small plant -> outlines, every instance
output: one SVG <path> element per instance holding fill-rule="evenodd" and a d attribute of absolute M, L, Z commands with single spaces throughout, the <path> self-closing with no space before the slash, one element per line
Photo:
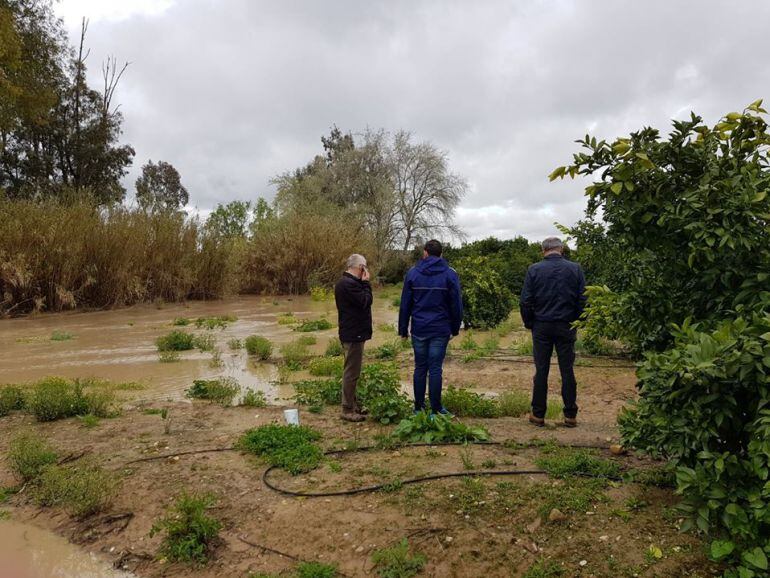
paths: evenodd
<path fill-rule="evenodd" d="M 420 553 L 410 554 L 408 541 L 405 537 L 396 545 L 390 547 L 377 550 L 372 554 L 372 559 L 378 574 L 382 578 L 409 578 L 414 576 L 422 571 L 427 561 L 424 555 Z"/>
<path fill-rule="evenodd" d="M 228 340 L 227 344 L 229 349 L 233 351 L 241 350 L 244 346 L 242 340 L 235 338 L 231 338 L 233 339 Z"/>
<path fill-rule="evenodd" d="M 401 298 L 400 297 L 396 297 L 392 299 L 391 304 L 394 307 L 400 307 L 401 302 Z"/>
<path fill-rule="evenodd" d="M 292 325 L 298 323 L 298 321 L 292 312 L 279 315 L 276 322 L 280 325 Z"/>
<path fill-rule="evenodd" d="M 528 395 L 516 390 L 510 390 L 499 395 L 497 400 L 499 411 L 501 416 L 519 417 L 525 415 L 530 411 L 531 405 L 531 401 Z"/>
<path fill-rule="evenodd" d="M 481 464 L 482 468 L 487 469 L 493 469 L 497 466 L 497 462 L 495 460 L 491 459 L 486 459 L 488 460 L 484 460 Z"/>
<path fill-rule="evenodd" d="M 256 391 L 249 389 L 245 392 L 240 403 L 241 406 L 248 407 L 261 408 L 266 407 L 267 401 L 264 392 L 260 391 Z"/>
<path fill-rule="evenodd" d="M 38 421 L 51 421 L 88 413 L 87 402 L 80 385 L 61 378 L 46 378 L 36 384 L 28 399 L 27 407 Z"/>
<path fill-rule="evenodd" d="M 119 481 L 115 474 L 104 470 L 93 462 L 84 460 L 74 464 L 63 466 L 53 465 L 43 470 L 36 484 L 34 492 L 39 503 L 44 506 L 57 506 L 62 507 L 75 517 L 82 518 L 105 510 L 113 500 L 119 486 Z"/>
<path fill-rule="evenodd" d="M 557 578 L 563 576 L 564 572 L 563 568 L 554 561 L 547 561 L 541 557 L 531 566 L 527 569 L 522 578 Z"/>
<path fill-rule="evenodd" d="M 446 416 L 439 414 L 433 414 L 423 411 L 409 418 L 402 420 L 392 433 L 393 437 L 401 441 L 413 443 L 420 442 L 432 443 L 485 441 L 489 439 L 489 435 L 486 429 L 479 427 L 467 426 Z"/>
<path fill-rule="evenodd" d="M 163 351 L 158 353 L 158 358 L 159 362 L 164 363 L 172 363 L 180 361 L 181 357 L 179 351 Z"/>
<path fill-rule="evenodd" d="M 1 388 L 0 389 L 0 417 L 7 415 L 12 411 L 22 410 L 25 406 L 25 398 L 23 390 L 21 388 L 14 386 L 6 386 Z"/>
<path fill-rule="evenodd" d="M 543 448 L 543 455 L 535 459 L 536 465 L 552 476 L 562 478 L 578 475 L 612 479 L 617 479 L 621 474 L 620 468 L 616 462 L 597 457 L 588 450 L 569 448 L 554 448 Z"/>
<path fill-rule="evenodd" d="M 464 469 L 471 471 L 476 469 L 475 461 L 474 463 L 473 458 L 473 452 L 471 446 L 467 446 L 460 450 L 460 457 L 463 464 Z"/>
<path fill-rule="evenodd" d="M 244 345 L 248 354 L 256 357 L 261 360 L 267 360 L 271 357 L 273 350 L 273 345 L 270 340 L 261 336 L 253 335 L 246 338 Z"/>
<path fill-rule="evenodd" d="M 200 317 L 195 321 L 196 327 L 200 329 L 202 328 L 207 330 L 222 329 L 226 328 L 228 324 L 237 321 L 237 317 L 229 315 L 224 316 Z"/>
<path fill-rule="evenodd" d="M 374 349 L 373 355 L 376 359 L 385 360 L 392 360 L 396 358 L 401 349 L 401 338 L 385 343 Z"/>
<path fill-rule="evenodd" d="M 395 423 L 409 413 L 411 406 L 405 395 L 401 391 L 398 369 L 394 364 L 382 363 L 367 364 L 363 369 L 357 392 L 360 402 L 369 412 L 371 417 L 383 424 Z"/>
<path fill-rule="evenodd" d="M 324 355 L 328 357 L 335 357 L 344 355 L 344 350 L 342 344 L 339 339 L 335 337 L 330 340 L 327 345 Z"/>
<path fill-rule="evenodd" d="M 395 324 L 391 323 L 382 323 L 377 326 L 377 330 L 384 333 L 394 333 L 396 332 L 396 328 Z"/>
<path fill-rule="evenodd" d="M 209 361 L 209 368 L 215 369 L 223 367 L 224 363 L 222 359 L 222 353 L 219 348 L 215 348 L 211 353 L 211 358 Z"/>
<path fill-rule="evenodd" d="M 268 424 L 246 431 L 239 440 L 237 446 L 242 450 L 262 457 L 271 465 L 281 468 L 294 475 L 311 471 L 319 466 L 323 457 L 323 451 L 314 443 L 322 437 L 318 432 L 305 426 L 296 426 L 272 424 Z"/>
<path fill-rule="evenodd" d="M 533 344 L 531 336 L 526 336 L 526 337 L 512 344 L 512 347 L 515 353 L 522 356 L 527 355 L 533 355 Z"/>
<path fill-rule="evenodd" d="M 301 562 L 296 569 L 296 578 L 335 578 L 337 575 L 337 568 L 333 565 L 316 562 Z"/>
<path fill-rule="evenodd" d="M 172 326 L 188 326 L 191 322 L 192 321 L 188 318 L 182 317 L 178 317 L 172 320 Z"/>
<path fill-rule="evenodd" d="M 192 334 L 179 330 L 174 330 L 167 334 L 156 339 L 156 346 L 159 352 L 177 351 L 185 351 L 195 349 L 195 339 Z"/>
<path fill-rule="evenodd" d="M 450 386 L 442 396 L 442 401 L 447 409 L 456 416 L 461 417 L 476 417 L 493 418 L 501 415 L 500 405 L 494 400 L 487 398 L 466 389 L 460 389 Z"/>
<path fill-rule="evenodd" d="M 92 414 L 87 414 L 79 417 L 78 418 L 82 426 L 86 428 L 92 428 L 98 426 L 100 422 L 100 418 Z"/>
<path fill-rule="evenodd" d="M 75 337 L 71 333 L 64 331 L 56 330 L 51 333 L 50 340 L 59 342 L 62 341 L 68 341 L 73 339 Z"/>
<path fill-rule="evenodd" d="M 195 348 L 202 352 L 210 352 L 214 350 L 216 341 L 212 333 L 207 332 L 202 334 L 195 336 L 193 341 Z"/>
<path fill-rule="evenodd" d="M 311 335 L 303 335 L 298 338 L 297 341 L 298 342 L 304 345 L 309 346 L 315 345 L 317 343 L 317 339 L 315 336 Z"/>
<path fill-rule="evenodd" d="M 163 533 L 163 538 L 160 550 L 162 556 L 173 562 L 182 562 L 202 565 L 208 562 L 218 538 L 222 525 L 220 521 L 206 513 L 215 503 L 215 499 L 211 494 L 189 493 L 183 492 L 175 501 L 165 516 L 156 522 L 151 529 L 150 536 Z"/>
<path fill-rule="evenodd" d="M 316 320 L 301 320 L 294 330 L 300 332 L 305 332 L 322 331 L 327 330 L 332 328 L 334 326 L 327 319 L 323 318 Z"/>
<path fill-rule="evenodd" d="M 334 299 L 334 292 L 332 289 L 321 286 L 312 287 L 310 291 L 311 299 L 318 302 L 327 301 Z"/>
<path fill-rule="evenodd" d="M 311 360 L 309 366 L 309 371 L 311 375 L 318 376 L 341 376 L 343 372 L 344 360 L 342 357 L 316 357 Z"/>
<path fill-rule="evenodd" d="M 33 433 L 21 433 L 11 439 L 7 456 L 7 461 L 12 472 L 24 482 L 32 481 L 38 478 L 44 469 L 57 461 L 57 454 L 41 437 Z"/>
<path fill-rule="evenodd" d="M 308 347 L 296 341 L 281 345 L 280 350 L 284 365 L 293 371 L 301 370 L 308 355 Z"/>
<path fill-rule="evenodd" d="M 341 383 L 339 379 L 328 379 L 326 380 L 306 380 L 297 382 L 293 384 L 296 393 L 294 397 L 295 401 L 299 404 L 306 405 L 319 408 L 324 405 L 339 405 L 341 402 Z"/>
<path fill-rule="evenodd" d="M 465 351 L 473 351 L 477 349 L 478 345 L 474 338 L 472 331 L 468 331 L 464 336 L 460 343 L 460 348 Z"/>
<path fill-rule="evenodd" d="M 186 390 L 186 396 L 193 399 L 200 399 L 214 401 L 224 406 L 231 405 L 234 399 L 240 390 L 240 387 L 236 379 L 223 377 L 209 380 L 202 379 L 194 381 L 192 386 Z"/>

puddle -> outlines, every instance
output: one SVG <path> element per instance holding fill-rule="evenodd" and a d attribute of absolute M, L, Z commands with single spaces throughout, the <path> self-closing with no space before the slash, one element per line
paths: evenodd
<path fill-rule="evenodd" d="M 50 532 L 31 525 L 3 519 L 0 523 L 0 578 L 131 578 L 135 575 L 112 569 L 110 564 L 87 551 Z"/>

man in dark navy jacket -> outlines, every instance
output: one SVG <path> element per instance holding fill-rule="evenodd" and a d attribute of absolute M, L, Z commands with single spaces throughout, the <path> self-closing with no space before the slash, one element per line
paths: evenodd
<path fill-rule="evenodd" d="M 565 259 L 562 254 L 564 247 L 560 239 L 551 236 L 542 243 L 544 259 L 528 268 L 520 299 L 520 312 L 526 328 L 532 331 L 535 372 L 533 384 L 531 423 L 543 427 L 547 404 L 548 378 L 552 353 L 555 346 L 562 379 L 562 393 L 565 426 L 572 427 L 577 426 L 576 382 L 574 370 L 576 331 L 571 324 L 581 316 L 586 301 L 584 275 L 581 266 Z"/>
<path fill-rule="evenodd" d="M 425 410 L 426 382 L 429 374 L 429 397 L 431 410 L 435 413 L 448 414 L 441 401 L 442 383 L 442 368 L 449 340 L 460 332 L 463 315 L 462 295 L 458 275 L 442 257 L 442 244 L 434 239 L 425 244 L 422 260 L 406 274 L 403 287 L 399 317 L 399 335 L 403 338 L 409 337 L 409 324 L 411 318 L 411 335 L 415 358 L 414 381 L 414 412 Z"/>

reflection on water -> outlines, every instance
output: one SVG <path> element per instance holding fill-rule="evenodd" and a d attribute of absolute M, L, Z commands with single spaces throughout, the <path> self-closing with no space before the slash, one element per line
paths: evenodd
<path fill-rule="evenodd" d="M 68 377 L 96 377 L 118 382 L 139 381 L 146 385 L 145 389 L 130 394 L 133 399 L 147 402 L 184 399 L 184 392 L 195 379 L 227 376 L 235 378 L 243 387 L 263 391 L 271 402 L 293 395 L 293 388 L 277 385 L 278 372 L 275 364 L 254 362 L 243 350 L 231 351 L 227 342 L 255 334 L 265 336 L 274 342 L 276 355 L 281 345 L 296 339 L 300 335 L 289 327 L 277 324 L 277 316 L 291 311 L 298 318 L 318 318 L 325 315 L 336 324 L 336 310 L 333 302 L 314 302 L 307 296 L 288 298 L 246 296 L 231 300 L 164 305 L 160 308 L 148 305 L 110 311 L 79 313 L 45 314 L 20 319 L 0 320 L 0 384 L 27 382 L 53 375 Z M 212 366 L 212 354 L 196 351 L 182 352 L 178 362 L 160 363 L 154 343 L 157 337 L 175 329 L 203 333 L 193 326 L 178 328 L 171 325 L 178 316 L 193 319 L 198 317 L 232 315 L 239 319 L 224 329 L 211 332 L 221 353 L 221 366 Z M 374 323 L 392 323 L 398 315 L 384 300 L 375 299 Z M 309 349 L 315 354 L 322 354 L 329 339 L 336 336 L 336 329 L 313 333 L 319 342 Z M 50 334 L 55 331 L 66 331 L 75 337 L 67 341 L 50 341 Z M 378 336 L 383 341 L 395 335 Z"/>
<path fill-rule="evenodd" d="M 10 520 L 1 520 L 0 525 L 0 578 L 128 578 L 134 575 L 112 569 L 110 565 L 93 554 L 81 549 L 53 533 L 28 524 L 24 524 Z"/>

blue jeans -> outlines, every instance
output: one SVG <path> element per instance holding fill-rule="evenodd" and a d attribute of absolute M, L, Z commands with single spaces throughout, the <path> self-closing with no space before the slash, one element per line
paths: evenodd
<path fill-rule="evenodd" d="M 431 409 L 436 413 L 442 409 L 441 397 L 442 389 L 442 367 L 449 340 L 449 336 L 422 338 L 412 336 L 412 341 L 415 359 L 414 379 L 413 383 L 414 391 L 414 408 L 418 411 L 423 410 L 425 406 L 426 382 L 429 374 L 429 396 Z"/>

